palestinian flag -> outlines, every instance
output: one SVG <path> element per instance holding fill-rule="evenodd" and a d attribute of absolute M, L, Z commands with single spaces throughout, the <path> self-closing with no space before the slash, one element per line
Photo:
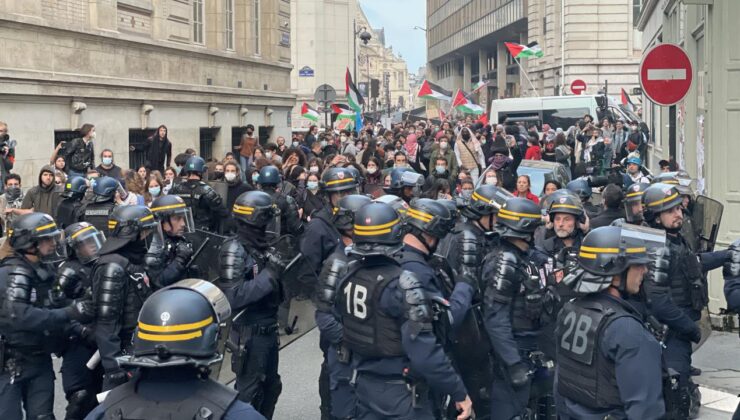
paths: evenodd
<path fill-rule="evenodd" d="M 314 122 L 318 122 L 320 114 L 312 107 L 305 102 L 304 102 L 301 109 L 301 113 L 303 117 L 310 120 Z"/>
<path fill-rule="evenodd" d="M 635 107 L 630 97 L 623 87 L 621 90 L 621 102 L 624 107 L 630 111 L 634 111 Z"/>
<path fill-rule="evenodd" d="M 456 109 L 464 113 L 469 114 L 473 114 L 478 115 L 484 113 L 484 109 L 480 106 L 475 104 L 468 94 L 460 89 L 458 89 L 453 100 L 452 106 Z"/>
<path fill-rule="evenodd" d="M 345 91 L 347 99 L 349 105 L 354 111 L 359 113 L 362 112 L 362 105 L 364 105 L 364 100 L 361 94 L 353 82 L 349 69 L 347 67 L 345 78 Z"/>
<path fill-rule="evenodd" d="M 348 105 L 343 104 L 333 103 L 331 107 L 333 113 L 337 114 L 337 120 L 344 119 L 355 119 L 356 115 L 355 111 L 351 109 Z"/>
<path fill-rule="evenodd" d="M 505 42 L 507 48 L 513 57 L 517 59 L 526 58 L 538 58 L 543 57 L 544 54 L 537 42 L 533 42 L 527 45 Z"/>
<path fill-rule="evenodd" d="M 488 85 L 488 81 L 480 80 L 479 82 L 473 85 L 473 92 L 471 93 L 475 94 L 476 93 Z"/>
<path fill-rule="evenodd" d="M 424 80 L 417 95 L 419 98 L 440 100 L 449 101 L 452 99 L 452 92 L 446 90 L 426 80 Z"/>

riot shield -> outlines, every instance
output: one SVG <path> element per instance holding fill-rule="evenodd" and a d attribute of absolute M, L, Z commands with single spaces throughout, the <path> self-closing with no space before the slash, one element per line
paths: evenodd
<path fill-rule="evenodd" d="M 213 180 L 207 182 L 219 195 L 222 199 L 225 206 L 227 202 L 228 192 L 228 184 L 223 181 L 217 181 Z M 229 211 L 232 209 L 228 209 Z"/>
<path fill-rule="evenodd" d="M 192 242 L 195 252 L 190 264 L 190 269 L 199 273 L 201 277 L 211 282 L 215 281 L 219 275 L 218 268 L 218 257 L 221 246 L 228 238 L 228 237 L 205 231 L 196 228 L 195 232 L 185 234 L 185 237 Z"/>
<path fill-rule="evenodd" d="M 700 195 L 695 200 L 692 217 L 693 227 L 697 241 L 697 248 L 693 249 L 698 253 L 713 251 L 717 240 L 720 225 L 724 208 L 723 204 L 713 199 Z"/>
<path fill-rule="evenodd" d="M 272 250 L 275 256 L 286 263 L 286 267 L 281 276 L 280 281 L 284 289 L 284 298 L 287 299 L 297 298 L 301 300 L 310 298 L 315 290 L 317 279 L 316 274 L 308 264 L 308 260 L 298 251 L 298 239 L 292 235 L 283 235 L 271 244 Z"/>

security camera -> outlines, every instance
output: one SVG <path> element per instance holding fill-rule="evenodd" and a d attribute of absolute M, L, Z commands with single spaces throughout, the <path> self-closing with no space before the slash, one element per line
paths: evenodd
<path fill-rule="evenodd" d="M 360 38 L 365 45 L 367 45 L 370 40 L 372 37 L 372 36 L 369 32 L 365 31 L 363 31 L 360 35 L 359 34 Z"/>

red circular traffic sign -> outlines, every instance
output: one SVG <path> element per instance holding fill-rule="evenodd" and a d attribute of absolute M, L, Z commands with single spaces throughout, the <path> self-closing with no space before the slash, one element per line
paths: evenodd
<path fill-rule="evenodd" d="M 671 106 L 682 100 L 690 89 L 693 79 L 693 69 L 691 61 L 686 52 L 679 46 L 672 44 L 660 44 L 647 51 L 641 62 L 639 70 L 641 87 L 646 96 L 654 103 L 664 106 Z"/>
<path fill-rule="evenodd" d="M 585 82 L 586 81 L 584 81 L 580 79 L 575 79 L 571 84 L 570 88 L 572 93 L 579 95 L 585 91 L 587 86 Z"/>

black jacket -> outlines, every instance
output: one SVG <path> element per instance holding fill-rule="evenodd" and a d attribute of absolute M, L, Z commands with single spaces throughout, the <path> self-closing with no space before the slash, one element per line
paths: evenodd
<path fill-rule="evenodd" d="M 159 136 L 155 135 L 147 139 L 145 148 L 146 158 L 146 168 L 150 170 L 158 170 L 163 173 L 165 166 L 170 166 L 170 163 L 172 155 L 172 143 L 165 137 L 163 141 L 161 140 Z"/>
<path fill-rule="evenodd" d="M 600 227 L 607 226 L 611 224 L 614 220 L 625 217 L 624 209 L 618 208 L 616 209 L 606 208 L 590 221 L 590 228 L 593 229 Z"/>
<path fill-rule="evenodd" d="M 76 172 L 86 174 L 87 170 L 95 167 L 94 162 L 94 146 L 92 141 L 90 141 L 86 144 L 82 138 L 76 138 L 66 146 L 64 155 L 67 167 Z"/>

